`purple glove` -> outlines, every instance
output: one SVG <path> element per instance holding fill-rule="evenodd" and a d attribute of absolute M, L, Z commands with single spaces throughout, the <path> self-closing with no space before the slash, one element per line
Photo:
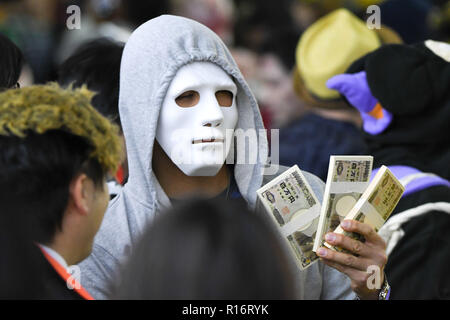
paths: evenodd
<path fill-rule="evenodd" d="M 366 76 L 366 72 L 363 71 L 355 74 L 343 74 L 337 75 L 329 79 L 326 84 L 329 89 L 333 89 L 338 91 L 347 98 L 348 101 L 360 112 L 363 122 L 363 128 L 368 134 L 376 135 L 384 131 L 392 121 L 392 114 L 385 109 L 381 107 L 376 98 L 372 94 L 369 87 Z"/>

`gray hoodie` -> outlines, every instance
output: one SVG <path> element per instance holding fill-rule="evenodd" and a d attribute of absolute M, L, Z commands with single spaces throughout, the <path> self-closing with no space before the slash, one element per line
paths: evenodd
<path fill-rule="evenodd" d="M 217 35 L 205 26 L 192 20 L 180 17 L 165 15 L 146 22 L 134 31 L 125 46 L 121 64 L 119 111 L 126 141 L 129 167 L 129 179 L 125 186 L 110 203 L 99 231 L 95 239 L 92 254 L 80 264 L 82 285 L 96 299 L 106 298 L 110 283 L 118 281 L 119 269 L 142 234 L 146 225 L 172 204 L 152 172 L 152 154 L 159 114 L 169 85 L 180 67 L 195 61 L 207 61 L 217 64 L 234 79 L 238 89 L 236 97 L 239 117 L 237 127 L 244 130 L 253 129 L 264 129 L 257 103 L 229 51 Z M 305 271 L 298 274 L 298 298 L 315 299 L 327 299 L 354 298 L 348 278 L 319 262 Z M 255 207 L 256 191 L 263 183 L 263 172 L 267 159 L 268 149 L 266 137 L 262 134 L 258 139 L 258 158 L 256 164 L 235 164 L 234 176 L 241 195 L 246 199 L 250 207 Z M 313 175 L 305 173 L 320 201 L 323 193 L 323 182 Z"/>

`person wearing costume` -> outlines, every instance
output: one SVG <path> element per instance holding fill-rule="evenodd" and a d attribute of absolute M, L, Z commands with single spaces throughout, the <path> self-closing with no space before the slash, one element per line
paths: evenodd
<path fill-rule="evenodd" d="M 289 125 L 280 129 L 280 163 L 287 166 L 300 164 L 301 168 L 312 173 L 325 180 L 327 176 L 330 155 L 362 155 L 367 154 L 367 147 L 359 129 L 361 122 L 359 114 L 344 101 L 337 92 L 326 87 L 326 81 L 330 78 L 345 71 L 353 62 L 368 53 L 388 43 L 401 43 L 400 37 L 392 30 L 385 26 L 379 29 L 368 29 L 366 23 L 345 8 L 340 8 L 324 16 L 316 21 L 304 31 L 298 42 L 295 53 L 296 61 L 293 77 L 293 86 L 300 100 L 304 101 L 307 107 L 307 112 L 300 117 L 293 119 Z"/>
<path fill-rule="evenodd" d="M 374 158 L 374 175 L 382 164 L 387 165 L 405 187 L 405 192 L 391 216 L 379 232 L 386 241 L 389 258 L 386 268 L 386 273 L 392 288 L 391 299 L 450 299 L 450 279 L 448 275 L 448 266 L 450 262 L 450 239 L 447 234 L 450 227 L 450 137 L 448 130 L 450 115 L 450 44 L 429 40 L 414 45 L 390 45 L 370 53 L 354 63 L 345 73 L 336 76 L 327 82 L 329 88 L 337 90 L 362 114 L 365 139 Z"/>
<path fill-rule="evenodd" d="M 173 204 L 196 194 L 209 198 L 242 198 L 250 208 L 255 209 L 256 192 L 265 182 L 264 177 L 271 179 L 283 170 L 267 166 L 267 140 L 257 103 L 228 49 L 216 34 L 202 24 L 186 18 L 164 15 L 146 22 L 135 30 L 126 44 L 121 63 L 119 102 L 119 111 L 127 147 L 129 170 L 129 179 L 119 194 L 110 203 L 105 219 L 95 240 L 92 254 L 79 265 L 83 273 L 82 283 L 96 299 L 108 298 L 110 284 L 120 282 L 120 271 L 148 224 Z M 378 296 L 376 291 L 365 292 L 364 271 L 342 266 L 341 273 L 335 269 L 344 256 L 330 254 L 327 259 L 337 264 L 332 268 L 321 262 L 313 265 L 305 271 L 297 273 L 296 286 L 297 297 L 301 299 L 352 299 L 357 296 L 351 291 L 350 283 L 366 297 Z M 305 175 L 320 201 L 323 195 L 324 183 L 318 178 L 305 171 Z M 375 252 L 384 252 L 381 244 L 370 252 L 366 261 L 383 267 L 384 263 Z M 247 133 L 251 142 L 247 145 L 239 145 L 239 137 Z M 360 259 L 355 258 L 355 265 L 364 269 Z M 361 226 L 354 225 L 355 230 L 361 231 Z M 351 282 L 346 275 L 354 276 Z M 358 284 L 353 279 L 360 276 Z M 335 241 L 345 241 L 340 238 Z"/>

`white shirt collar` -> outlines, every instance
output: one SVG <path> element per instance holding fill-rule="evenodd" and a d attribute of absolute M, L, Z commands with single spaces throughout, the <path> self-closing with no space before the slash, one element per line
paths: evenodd
<path fill-rule="evenodd" d="M 48 254 L 54 259 L 62 266 L 66 269 L 68 268 L 68 266 L 66 262 L 62 256 L 54 250 L 44 245 L 40 244 L 38 245 Z"/>

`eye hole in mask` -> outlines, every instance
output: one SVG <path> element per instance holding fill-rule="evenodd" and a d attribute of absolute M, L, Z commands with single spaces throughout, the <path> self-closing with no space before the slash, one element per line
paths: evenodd
<path fill-rule="evenodd" d="M 176 98 L 175 101 L 177 105 L 184 108 L 188 108 L 197 105 L 200 99 L 200 96 L 198 92 L 193 90 L 190 90 L 183 93 Z M 226 107 L 230 107 L 233 102 L 233 93 L 227 90 L 220 90 L 215 93 L 216 98 L 219 106 Z"/>
<path fill-rule="evenodd" d="M 223 107 L 229 107 L 232 105 L 233 101 L 233 93 L 227 90 L 220 90 L 215 93 L 215 95 L 219 105 Z"/>
<path fill-rule="evenodd" d="M 200 97 L 199 93 L 196 91 L 191 90 L 183 93 L 176 98 L 175 101 L 178 106 L 185 108 L 192 107 L 198 104 Z"/>

